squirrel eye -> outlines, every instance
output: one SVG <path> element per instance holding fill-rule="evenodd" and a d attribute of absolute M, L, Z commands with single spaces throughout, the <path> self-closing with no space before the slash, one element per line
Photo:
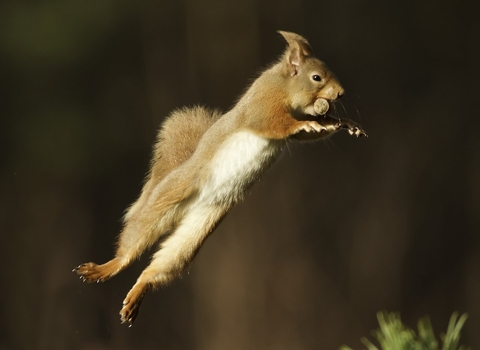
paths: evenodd
<path fill-rule="evenodd" d="M 322 80 L 320 76 L 318 75 L 312 75 L 312 79 L 315 81 L 320 82 Z"/>

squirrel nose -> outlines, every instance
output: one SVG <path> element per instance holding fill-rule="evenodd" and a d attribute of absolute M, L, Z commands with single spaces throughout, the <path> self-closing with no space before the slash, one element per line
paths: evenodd
<path fill-rule="evenodd" d="M 337 98 L 335 99 L 340 99 L 344 94 L 344 90 L 343 89 L 339 91 L 337 95 Z"/>

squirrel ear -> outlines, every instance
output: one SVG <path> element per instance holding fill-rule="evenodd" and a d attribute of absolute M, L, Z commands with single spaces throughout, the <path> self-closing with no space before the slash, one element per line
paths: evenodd
<path fill-rule="evenodd" d="M 297 70 L 300 65 L 304 62 L 306 57 L 313 56 L 313 51 L 310 45 L 306 39 L 299 35 L 294 33 L 282 31 L 277 32 L 282 35 L 287 42 L 288 43 L 288 47 L 284 55 L 286 60 L 290 67 L 292 74 L 292 76 L 297 74 Z"/>

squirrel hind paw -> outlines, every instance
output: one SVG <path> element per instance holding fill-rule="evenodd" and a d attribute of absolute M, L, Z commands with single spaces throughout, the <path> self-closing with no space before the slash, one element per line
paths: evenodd
<path fill-rule="evenodd" d="M 82 264 L 73 269 L 72 272 L 76 273 L 83 282 L 91 283 L 96 282 L 103 282 L 108 279 L 114 275 L 119 271 L 118 264 L 117 260 L 114 259 L 105 264 L 99 265 L 95 263 L 91 262 Z"/>
<path fill-rule="evenodd" d="M 99 265 L 96 264 L 92 262 L 88 262 L 90 263 L 85 263 L 78 266 L 73 269 L 72 272 L 76 273 L 83 282 L 91 283 L 95 282 L 99 282 L 105 280 L 101 277 L 103 277 L 98 268 Z"/>
<path fill-rule="evenodd" d="M 135 320 L 138 315 L 139 310 L 144 297 L 147 291 L 147 285 L 137 284 L 130 291 L 123 302 L 123 306 L 120 312 L 119 311 L 120 319 L 122 324 L 127 323 L 128 327 L 132 327 Z"/>

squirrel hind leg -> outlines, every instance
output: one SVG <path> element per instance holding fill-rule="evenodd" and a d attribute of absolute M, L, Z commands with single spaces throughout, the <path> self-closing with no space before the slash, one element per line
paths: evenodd
<path fill-rule="evenodd" d="M 123 302 L 123 306 L 119 314 L 120 314 L 121 323 L 129 323 L 130 328 L 137 317 L 140 307 L 145 295 L 149 288 L 148 284 L 142 281 L 138 281 L 132 288 L 127 295 Z"/>
<path fill-rule="evenodd" d="M 151 262 L 139 277 L 125 299 L 120 314 L 122 323 L 128 322 L 131 326 L 137 315 L 142 301 L 147 291 L 152 288 L 170 283 L 174 278 L 178 277 L 193 258 L 206 238 L 214 229 L 226 213 L 226 208 L 222 206 L 212 205 L 194 207 L 186 214 L 181 223 L 176 229 L 161 245 L 161 247 L 154 255 Z"/>
<path fill-rule="evenodd" d="M 117 257 L 105 263 L 100 265 L 92 262 L 82 264 L 72 270 L 85 282 L 91 283 L 96 282 L 103 282 L 112 277 L 125 268 L 129 264 L 122 263 L 122 259 Z"/>
<path fill-rule="evenodd" d="M 161 234 L 167 231 L 172 224 L 169 218 L 172 215 L 164 215 L 167 217 L 163 219 L 152 218 L 146 215 L 148 220 L 139 224 L 134 220 L 129 220 L 126 224 L 119 237 L 116 253 L 114 258 L 103 264 L 98 264 L 91 262 L 82 264 L 72 270 L 77 273 L 84 282 L 92 283 L 93 282 L 104 282 L 117 274 L 127 267 L 161 236 Z M 152 228 L 156 224 L 156 229 Z"/>
<path fill-rule="evenodd" d="M 117 250 L 114 258 L 103 264 L 97 264 L 92 262 L 84 263 L 73 269 L 73 272 L 76 272 L 84 282 L 92 283 L 95 282 L 104 282 L 117 274 L 127 267 L 154 241 L 156 237 L 151 235 L 145 234 L 139 230 L 135 230 L 130 227 L 129 222 L 127 222 L 125 228 L 121 233 L 119 238 Z"/>

